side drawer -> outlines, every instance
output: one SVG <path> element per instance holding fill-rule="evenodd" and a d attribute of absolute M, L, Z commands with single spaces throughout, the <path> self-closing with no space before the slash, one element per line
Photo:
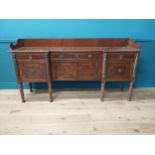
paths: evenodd
<path fill-rule="evenodd" d="M 77 57 L 77 53 L 66 53 L 60 52 L 62 53 L 52 53 L 50 54 L 50 58 L 53 60 L 71 60 L 71 59 L 75 60 Z"/>
<path fill-rule="evenodd" d="M 108 61 L 130 61 L 134 60 L 135 56 L 135 54 L 133 53 L 108 53 Z"/>
<path fill-rule="evenodd" d="M 30 53 L 20 53 L 16 54 L 17 61 L 18 60 L 42 60 L 46 57 L 42 54 L 36 54 L 32 53 L 34 54 Z"/>

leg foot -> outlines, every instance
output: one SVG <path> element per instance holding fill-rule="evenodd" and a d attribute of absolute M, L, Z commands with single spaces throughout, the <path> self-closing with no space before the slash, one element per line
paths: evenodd
<path fill-rule="evenodd" d="M 19 84 L 19 86 L 20 92 L 22 101 L 24 104 L 25 100 L 23 88 L 23 85 L 21 81 Z"/>
<path fill-rule="evenodd" d="M 104 101 L 105 91 L 105 83 L 102 83 L 101 86 L 101 101 Z"/>
<path fill-rule="evenodd" d="M 49 97 L 49 101 L 52 102 L 53 101 L 52 92 L 52 87 L 51 82 L 48 82 L 48 87 Z"/>
<path fill-rule="evenodd" d="M 133 89 L 133 82 L 130 82 L 129 93 L 129 101 L 131 101 Z"/>

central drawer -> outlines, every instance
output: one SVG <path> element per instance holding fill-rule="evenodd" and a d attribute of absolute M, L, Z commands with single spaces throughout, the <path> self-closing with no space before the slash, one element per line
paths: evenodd
<path fill-rule="evenodd" d="M 99 52 L 66 52 L 68 53 L 60 52 L 54 52 L 56 53 L 51 53 L 51 60 L 55 60 L 53 61 L 58 60 L 87 60 L 96 59 L 100 57 L 101 53 Z"/>
<path fill-rule="evenodd" d="M 51 56 L 49 56 L 53 59 L 51 60 L 58 60 L 71 59 L 76 59 L 77 58 L 77 54 L 75 53 L 66 53 L 60 52 L 62 53 L 51 53 Z"/>
<path fill-rule="evenodd" d="M 79 53 L 78 56 L 79 60 L 85 60 L 98 59 L 100 55 L 100 53 L 98 52 L 93 53 L 95 52 L 88 52 L 86 53 Z"/>

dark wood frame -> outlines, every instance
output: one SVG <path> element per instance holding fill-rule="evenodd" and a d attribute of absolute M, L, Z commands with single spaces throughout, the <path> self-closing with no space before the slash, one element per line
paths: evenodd
<path fill-rule="evenodd" d="M 96 57 L 97 52 L 101 52 L 101 56 L 95 59 L 90 59 L 88 64 L 88 57 L 86 60 L 87 64 L 93 65 L 92 64 L 93 61 L 99 61 L 101 66 L 100 69 L 96 68 L 101 74 L 100 81 L 101 79 L 101 100 L 104 101 L 105 91 L 105 87 L 106 81 L 111 81 L 111 79 L 108 79 L 108 72 L 110 68 L 111 63 L 115 62 L 115 58 L 119 63 L 119 60 L 122 64 L 121 65 L 126 63 L 125 58 L 121 57 L 122 55 L 126 57 L 131 55 L 134 56 L 130 58 L 130 65 L 129 69 L 131 73 L 132 71 L 130 78 L 123 77 L 122 76 L 120 80 L 121 84 L 120 88 L 123 90 L 123 85 L 125 81 L 130 81 L 129 94 L 129 101 L 131 101 L 137 66 L 140 49 L 140 44 L 136 44 L 133 39 L 123 38 L 114 38 L 110 39 L 19 39 L 16 45 L 11 44 L 10 46 L 12 50 L 13 59 L 17 77 L 17 81 L 19 85 L 20 92 L 22 100 L 22 102 L 25 102 L 23 87 L 23 83 L 24 81 L 20 73 L 20 66 L 18 62 L 18 57 L 19 53 L 28 55 L 30 60 L 35 61 L 32 59 L 33 55 L 38 55 L 35 57 L 40 57 L 40 53 L 45 56 L 41 59 L 45 64 L 46 73 L 46 77 L 43 81 L 48 83 L 49 99 L 51 101 L 53 101 L 52 94 L 52 81 L 55 80 L 53 76 L 54 70 L 52 65 L 54 60 L 51 56 L 51 53 L 62 53 L 61 55 L 68 53 L 70 53 L 77 58 L 78 54 L 81 53 L 88 54 L 93 52 Z M 32 92 L 32 86 L 33 80 L 28 80 L 29 85 L 30 89 L 30 92 Z M 112 81 L 118 81 L 118 78 L 113 75 Z M 69 59 L 64 58 L 66 60 L 70 60 L 75 61 L 78 59 L 72 58 L 67 58 Z M 58 60 L 63 62 L 63 57 Z M 117 63 L 115 63 L 116 67 L 117 69 Z M 77 75 L 80 77 L 83 75 Z M 77 80 L 74 77 L 73 80 Z M 41 82 L 40 80 L 35 82 Z M 116 58 L 114 56 L 112 55 L 116 55 Z M 127 75 L 130 73 L 128 71 Z M 88 78 L 91 76 L 89 74 Z M 117 57 L 120 55 L 120 58 Z M 58 65 L 59 68 L 59 62 Z M 112 74 L 112 72 L 109 73 Z"/>

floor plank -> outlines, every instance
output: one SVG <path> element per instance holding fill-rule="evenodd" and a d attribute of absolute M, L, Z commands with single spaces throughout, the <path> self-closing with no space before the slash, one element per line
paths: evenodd
<path fill-rule="evenodd" d="M 155 134 L 155 89 L 148 88 L 150 89 L 135 89 L 133 99 L 130 103 L 127 99 L 128 94 L 127 90 L 121 92 L 118 90 L 108 90 L 106 93 L 106 97 L 104 102 L 100 101 L 100 90 L 58 90 L 53 93 L 54 98 L 54 102 L 50 103 L 48 100 L 48 95 L 47 91 L 36 91 L 32 93 L 25 89 L 25 94 L 27 102 L 23 104 L 20 99 L 19 90 L 0 90 L 0 135 L 7 134 L 46 134 L 50 135 L 57 134 Z"/>

